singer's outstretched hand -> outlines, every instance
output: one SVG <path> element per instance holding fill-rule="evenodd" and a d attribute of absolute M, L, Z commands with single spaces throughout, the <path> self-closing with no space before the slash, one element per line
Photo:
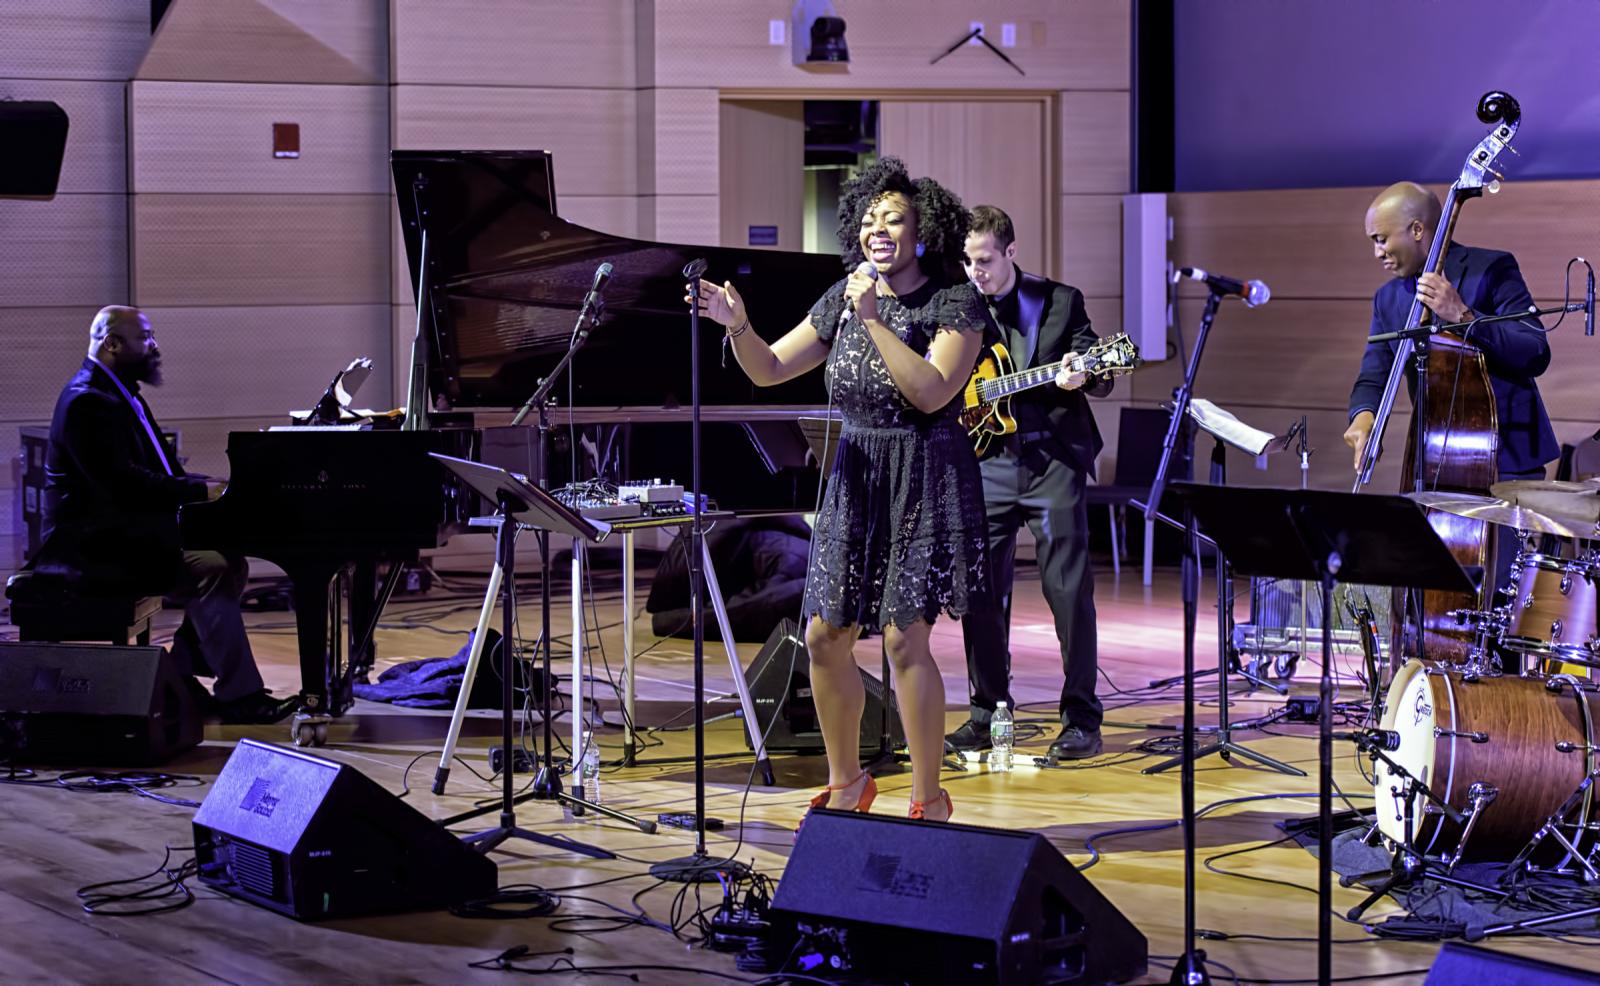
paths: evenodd
<path fill-rule="evenodd" d="M 745 323 L 748 319 L 744 303 L 736 288 L 728 281 L 719 287 L 702 278 L 696 285 L 686 285 L 685 303 L 698 304 L 699 313 L 729 328 Z"/>

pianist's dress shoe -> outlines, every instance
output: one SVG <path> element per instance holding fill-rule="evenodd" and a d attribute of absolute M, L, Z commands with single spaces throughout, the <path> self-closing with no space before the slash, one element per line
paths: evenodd
<path fill-rule="evenodd" d="M 1103 748 L 1100 730 L 1085 730 L 1077 726 L 1067 725 L 1061 731 L 1051 745 L 1048 752 L 1049 757 L 1052 761 L 1085 759 L 1099 754 Z"/>
<path fill-rule="evenodd" d="M 217 710 L 222 724 L 269 724 L 278 722 L 293 713 L 299 705 L 299 697 L 276 698 L 264 689 L 234 700 L 217 703 Z"/>

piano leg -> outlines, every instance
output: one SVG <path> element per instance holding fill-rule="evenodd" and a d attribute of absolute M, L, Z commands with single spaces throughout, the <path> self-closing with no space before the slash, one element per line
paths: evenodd
<path fill-rule="evenodd" d="M 342 597 L 345 586 L 344 568 L 295 574 L 291 577 L 302 685 L 303 707 L 312 716 L 340 715 L 349 705 L 347 681 L 341 696 L 337 687 L 343 664 L 343 614 Z"/>
<path fill-rule="evenodd" d="M 377 565 L 375 561 L 363 560 L 355 563 L 349 571 L 348 607 L 349 611 L 348 638 L 347 643 L 351 680 L 367 681 L 366 672 L 372 666 L 373 650 L 370 636 L 366 636 L 369 628 L 375 630 L 377 606 Z"/>
<path fill-rule="evenodd" d="M 381 586 L 377 586 L 375 561 L 363 561 L 357 563 L 352 572 L 349 595 L 350 627 L 350 682 L 369 682 L 369 674 L 375 663 L 375 634 L 379 620 L 405 572 L 405 563 L 398 561 L 391 562 Z"/>

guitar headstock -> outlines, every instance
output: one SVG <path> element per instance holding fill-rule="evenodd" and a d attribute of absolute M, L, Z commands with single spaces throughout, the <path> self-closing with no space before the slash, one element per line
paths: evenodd
<path fill-rule="evenodd" d="M 1102 340 L 1088 350 L 1085 356 L 1093 362 L 1093 373 L 1111 375 L 1132 372 L 1140 363 L 1137 346 L 1125 332 L 1120 332 L 1115 335 Z"/>
<path fill-rule="evenodd" d="M 1501 157 L 1507 152 L 1520 124 L 1520 106 L 1514 98 L 1504 92 L 1492 91 L 1481 97 L 1477 110 L 1477 117 L 1484 123 L 1496 125 L 1474 148 L 1467 158 L 1453 188 L 1469 196 L 1481 195 L 1485 188 L 1492 193 L 1498 190 L 1499 180 L 1503 179 Z"/>

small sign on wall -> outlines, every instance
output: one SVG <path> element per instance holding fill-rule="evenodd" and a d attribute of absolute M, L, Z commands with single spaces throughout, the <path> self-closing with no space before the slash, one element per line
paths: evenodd
<path fill-rule="evenodd" d="M 750 225 L 748 229 L 748 237 L 747 246 L 778 246 L 778 227 L 774 225 Z"/>
<path fill-rule="evenodd" d="M 276 122 L 272 124 L 273 144 L 273 157 L 279 159 L 297 159 L 300 155 L 300 131 L 297 123 L 281 122 Z"/>

